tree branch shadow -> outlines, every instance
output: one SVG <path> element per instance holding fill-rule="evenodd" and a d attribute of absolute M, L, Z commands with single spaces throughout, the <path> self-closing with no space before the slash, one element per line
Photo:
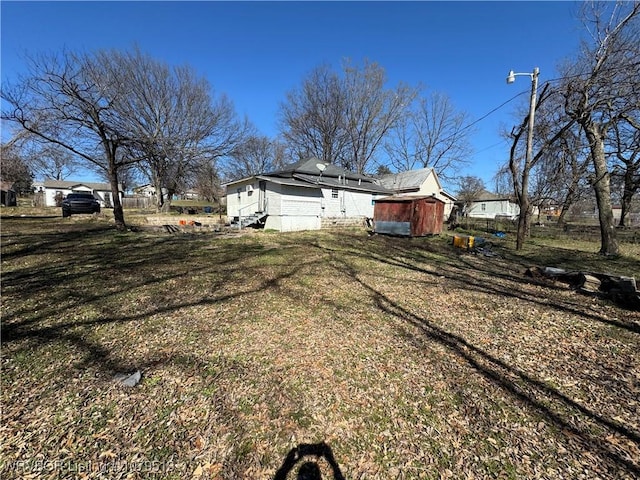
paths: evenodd
<path fill-rule="evenodd" d="M 640 475 L 640 465 L 637 461 L 622 455 L 610 444 L 603 442 L 603 438 L 572 422 L 572 418 L 583 417 L 607 431 L 621 435 L 628 441 L 640 448 L 640 433 L 615 420 L 602 416 L 557 390 L 523 371 L 506 363 L 469 342 L 460 336 L 445 330 L 426 318 L 416 315 L 371 286 L 359 277 L 359 271 L 347 262 L 344 255 L 337 256 L 332 252 L 334 268 L 343 275 L 347 275 L 368 292 L 379 310 L 408 326 L 412 326 L 422 333 L 422 338 L 405 333 L 404 338 L 410 338 L 417 347 L 424 349 L 431 341 L 445 347 L 484 378 L 551 422 L 561 430 L 575 436 L 585 448 L 608 460 L 611 464 L 633 475 Z M 499 290 L 489 288 L 490 292 L 501 295 L 506 293 Z"/>

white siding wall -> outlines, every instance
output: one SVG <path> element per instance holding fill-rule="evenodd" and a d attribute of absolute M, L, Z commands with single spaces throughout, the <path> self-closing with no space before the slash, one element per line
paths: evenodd
<path fill-rule="evenodd" d="M 322 211 L 322 199 L 320 190 L 314 188 L 310 188 L 287 186 L 282 186 L 280 203 L 281 207 L 280 215 L 283 217 L 299 217 L 297 218 L 308 217 L 319 218 Z"/>
<path fill-rule="evenodd" d="M 308 230 L 321 228 L 321 218 L 356 218 L 373 217 L 374 206 L 373 201 L 374 196 L 370 193 L 348 191 L 339 189 L 337 198 L 333 198 L 332 189 L 328 188 L 322 189 L 283 185 L 267 182 L 265 195 L 267 200 L 267 210 L 268 215 L 264 228 L 282 231 Z M 252 213 L 256 210 L 260 196 L 258 180 L 248 181 L 227 186 L 227 214 L 229 218 Z M 250 195 L 247 190 L 247 185 L 252 185 L 253 190 Z"/>
<path fill-rule="evenodd" d="M 373 213 L 374 209 L 373 202 L 374 197 L 371 193 L 357 192 L 345 190 L 337 190 L 338 198 L 334 198 L 333 189 L 322 189 L 323 201 L 323 206 L 322 217 L 373 217 Z"/>
<path fill-rule="evenodd" d="M 486 201 L 478 201 L 472 205 L 469 211 L 469 216 L 476 218 L 494 218 L 499 215 L 514 217 L 519 214 L 519 207 L 515 204 L 507 200 L 488 200 Z"/>
<path fill-rule="evenodd" d="M 241 215 L 248 215 L 253 213 L 257 210 L 259 193 L 257 180 L 253 180 L 227 186 L 227 213 L 228 217 L 235 217 Z M 251 189 L 246 188 L 250 185 Z"/>
<path fill-rule="evenodd" d="M 282 204 L 281 185 L 274 184 L 267 181 L 265 194 L 266 198 L 266 210 L 269 215 L 280 215 L 282 210 Z"/>
<path fill-rule="evenodd" d="M 269 215 L 266 220 L 265 229 L 272 229 L 285 232 L 292 231 L 319 229 L 322 209 L 322 200 L 319 189 L 313 188 L 298 187 L 268 183 L 267 188 L 268 210 Z"/>

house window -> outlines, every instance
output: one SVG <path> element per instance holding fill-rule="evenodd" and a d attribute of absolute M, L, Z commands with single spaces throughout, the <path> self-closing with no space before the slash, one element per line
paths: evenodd
<path fill-rule="evenodd" d="M 481 205 L 481 211 L 484 211 L 482 212 L 486 211 L 486 205 L 487 204 L 483 203 Z"/>
<path fill-rule="evenodd" d="M 332 189 L 331 196 L 331 197 L 335 199 L 339 198 L 338 191 L 338 189 Z"/>

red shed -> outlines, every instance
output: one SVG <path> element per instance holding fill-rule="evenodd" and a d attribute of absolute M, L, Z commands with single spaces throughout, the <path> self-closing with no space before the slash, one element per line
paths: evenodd
<path fill-rule="evenodd" d="M 432 196 L 391 196 L 375 200 L 374 211 L 374 232 L 378 233 L 403 236 L 423 236 L 441 233 L 443 228 L 444 212 L 444 202 Z"/>

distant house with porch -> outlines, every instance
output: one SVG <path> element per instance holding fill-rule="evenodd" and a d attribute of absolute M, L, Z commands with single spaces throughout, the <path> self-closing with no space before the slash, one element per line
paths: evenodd
<path fill-rule="evenodd" d="M 313 230 L 336 225 L 363 224 L 366 218 L 373 218 L 374 210 L 374 199 L 390 195 L 392 191 L 379 184 L 377 180 L 368 176 L 354 173 L 312 157 L 290 165 L 281 170 L 240 179 L 224 184 L 226 190 L 227 214 L 231 222 L 241 226 L 260 225 L 267 229 L 282 231 Z"/>
<path fill-rule="evenodd" d="M 405 196 L 432 196 L 440 200 L 444 203 L 444 218 L 448 218 L 457 198 L 443 190 L 437 175 L 433 168 L 424 168 L 422 169 L 412 170 L 398 173 L 385 175 L 380 178 L 380 184 L 391 191 L 396 195 Z"/>
<path fill-rule="evenodd" d="M 112 194 L 110 184 L 106 183 L 102 183 L 73 181 L 51 180 L 48 179 L 41 182 L 33 182 L 34 191 L 36 195 L 41 195 L 44 199 L 43 205 L 51 207 L 60 206 L 60 202 L 65 198 L 67 194 L 77 192 L 90 192 L 100 203 L 101 207 L 108 208 L 113 208 Z M 120 186 L 120 199 L 122 202 L 122 189 Z"/>

